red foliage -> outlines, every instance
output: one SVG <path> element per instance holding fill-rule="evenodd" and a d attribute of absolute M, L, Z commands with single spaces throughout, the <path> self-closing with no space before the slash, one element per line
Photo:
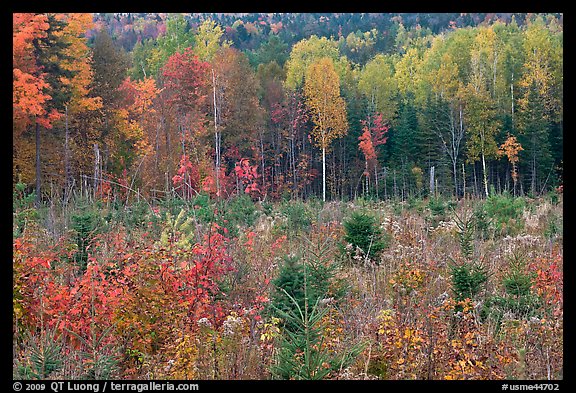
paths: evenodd
<path fill-rule="evenodd" d="M 174 53 L 168 60 L 162 70 L 162 74 L 165 79 L 164 86 L 170 95 L 168 101 L 174 103 L 184 111 L 199 108 L 204 104 L 207 95 L 204 89 L 207 81 L 207 72 L 209 68 L 208 63 L 200 61 L 198 57 L 193 53 L 192 48 L 186 48 L 183 53 Z"/>
<path fill-rule="evenodd" d="M 43 91 L 50 86 L 45 80 L 45 74 L 37 63 L 34 53 L 33 40 L 46 37 L 49 26 L 46 14 L 22 13 L 13 13 L 13 101 L 14 119 L 23 122 L 25 126 L 35 121 L 45 128 L 52 128 L 52 122 L 63 116 L 55 110 L 48 112 L 46 105 L 53 98 Z"/>
<path fill-rule="evenodd" d="M 179 168 L 176 175 L 172 179 L 174 185 L 177 189 L 181 189 L 184 196 L 189 198 L 192 194 L 192 191 L 196 191 L 199 189 L 200 179 L 200 174 L 197 166 L 193 165 L 187 156 L 184 153 L 181 158 Z"/>
<path fill-rule="evenodd" d="M 235 164 L 234 170 L 237 177 L 242 187 L 246 186 L 244 192 L 253 196 L 260 194 L 260 189 L 259 189 L 256 181 L 260 176 L 257 171 L 258 167 L 257 165 L 251 166 L 248 159 L 243 158 Z"/>
<path fill-rule="evenodd" d="M 382 114 L 377 113 L 373 120 L 369 116 L 367 120 L 362 120 L 361 122 L 363 126 L 363 133 L 359 138 L 360 142 L 359 147 L 363 153 L 370 168 L 374 168 L 376 164 L 377 160 L 376 146 L 386 143 L 387 139 L 385 135 L 388 131 L 389 127 L 384 122 L 382 118 Z"/>
<path fill-rule="evenodd" d="M 563 313 L 563 257 L 556 250 L 551 258 L 536 258 L 530 265 L 530 270 L 536 272 L 536 276 L 533 287 L 537 294 L 542 297 L 546 305 L 552 309 L 554 314 L 557 316 Z"/>
<path fill-rule="evenodd" d="M 216 172 L 214 168 L 210 168 L 207 175 L 202 181 L 201 189 L 206 192 L 207 192 L 213 197 L 229 197 L 233 192 L 233 180 L 230 176 L 225 173 L 225 170 L 221 169 L 219 173 L 220 195 L 218 195 L 216 185 Z"/>

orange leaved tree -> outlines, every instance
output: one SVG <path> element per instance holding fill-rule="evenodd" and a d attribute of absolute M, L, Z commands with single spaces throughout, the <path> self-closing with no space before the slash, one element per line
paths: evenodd
<path fill-rule="evenodd" d="M 516 193 L 516 187 L 518 176 L 517 169 L 516 165 L 519 160 L 518 154 L 520 150 L 524 150 L 521 145 L 517 141 L 515 136 L 508 135 L 508 137 L 504 143 L 499 147 L 498 154 L 500 156 L 505 155 L 508 159 L 508 161 L 512 164 L 511 175 L 513 180 L 514 196 Z"/>

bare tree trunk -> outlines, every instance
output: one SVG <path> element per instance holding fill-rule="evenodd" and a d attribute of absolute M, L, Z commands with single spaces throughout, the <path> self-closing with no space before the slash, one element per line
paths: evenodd
<path fill-rule="evenodd" d="M 513 163 L 513 173 L 512 177 L 513 183 L 513 194 L 515 198 L 516 196 L 516 192 L 517 176 L 515 163 Z"/>
<path fill-rule="evenodd" d="M 261 157 L 262 175 L 262 191 L 266 190 L 265 171 L 265 162 L 264 149 L 263 138 L 263 134 L 262 130 L 259 134 L 260 138 Z M 273 170 L 275 169 L 273 164 Z M 274 181 L 271 183 L 274 184 Z"/>
<path fill-rule="evenodd" d="M 94 192 L 93 190 L 94 196 L 96 196 L 96 192 L 99 185 L 100 175 L 100 153 L 98 145 L 98 143 L 94 143 Z"/>
<path fill-rule="evenodd" d="M 325 203 L 326 199 L 326 149 L 324 146 L 322 149 L 322 158 L 323 178 L 323 200 Z"/>
<path fill-rule="evenodd" d="M 511 82 L 510 86 L 511 92 L 511 112 L 512 130 L 514 127 L 514 91 L 513 84 L 514 78 L 514 74 L 512 71 L 511 76 Z"/>
<path fill-rule="evenodd" d="M 155 142 L 155 164 L 157 175 L 160 175 L 159 156 L 159 139 L 160 129 L 162 125 L 163 121 L 163 116 L 160 120 L 156 129 Z"/>
<path fill-rule="evenodd" d="M 396 174 L 396 169 L 394 169 L 393 172 L 393 182 L 394 198 L 397 198 L 397 191 Z"/>
<path fill-rule="evenodd" d="M 379 199 L 378 183 L 378 179 L 377 164 L 376 164 L 374 168 L 375 185 L 376 193 L 376 198 Z"/>
<path fill-rule="evenodd" d="M 296 196 L 298 196 L 297 189 L 297 175 L 295 157 L 295 149 L 294 140 L 292 137 L 291 142 L 291 153 L 292 157 L 291 158 L 292 162 L 293 180 L 293 189 L 296 193 Z"/>
<path fill-rule="evenodd" d="M 462 163 L 462 167 L 463 183 L 463 199 L 466 199 L 466 182 L 465 169 L 465 165 L 466 164 Z"/>
<path fill-rule="evenodd" d="M 482 159 L 483 173 L 484 189 L 486 198 L 489 196 L 488 189 L 487 173 L 486 168 L 485 156 L 483 152 L 482 153 Z"/>
<path fill-rule="evenodd" d="M 434 196 L 435 192 L 435 167 L 433 166 L 431 166 L 430 171 L 430 179 L 429 183 L 430 191 L 430 196 Z"/>
<path fill-rule="evenodd" d="M 35 206 L 39 206 L 41 199 L 41 170 L 40 165 L 41 167 L 40 154 L 40 131 L 39 124 L 40 123 L 36 122 L 35 127 L 36 156 L 36 191 Z"/>
<path fill-rule="evenodd" d="M 212 68 L 213 93 L 214 116 L 215 136 L 215 153 L 216 159 L 215 157 L 216 175 L 216 184 L 217 196 L 220 197 L 220 137 L 218 129 L 218 117 L 217 119 L 218 114 L 217 110 L 216 93 L 215 74 Z"/>
<path fill-rule="evenodd" d="M 384 184 L 384 199 L 387 200 L 387 167 L 384 167 L 384 180 L 383 178 Z"/>
<path fill-rule="evenodd" d="M 65 177 L 65 183 L 64 200 L 67 201 L 68 199 L 69 186 L 71 183 L 71 174 L 70 161 L 69 138 L 68 115 L 68 107 L 66 104 L 65 109 L 65 140 L 64 155 Z"/>

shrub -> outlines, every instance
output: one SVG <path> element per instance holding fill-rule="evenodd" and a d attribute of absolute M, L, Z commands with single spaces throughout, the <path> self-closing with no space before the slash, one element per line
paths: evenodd
<path fill-rule="evenodd" d="M 99 222 L 99 217 L 97 213 L 85 206 L 83 206 L 78 214 L 71 215 L 72 227 L 76 234 L 75 238 L 78 249 L 74 257 L 74 259 L 79 268 L 80 274 L 82 274 L 86 269 L 88 258 L 88 249 L 95 235 Z"/>
<path fill-rule="evenodd" d="M 169 247 L 174 246 L 177 248 L 184 250 L 188 250 L 195 244 L 194 231 L 194 226 L 192 218 L 186 216 L 186 212 L 183 208 L 177 216 L 173 219 L 169 211 L 166 215 L 166 218 L 163 224 L 163 229 L 160 238 L 160 245 Z"/>
<path fill-rule="evenodd" d="M 82 374 L 83 379 L 93 380 L 110 379 L 114 376 L 118 369 L 118 360 L 116 354 L 116 348 L 110 343 L 104 343 L 107 336 L 115 325 L 110 325 L 98 338 L 96 332 L 92 330 L 90 338 L 85 338 L 71 332 L 74 335 L 81 341 L 84 348 L 79 354 L 82 361 Z"/>
<path fill-rule="evenodd" d="M 127 229 L 141 228 L 145 227 L 145 226 L 148 221 L 150 211 L 150 207 L 146 201 L 141 200 L 134 203 L 128 207 L 125 211 L 124 219 L 124 223 Z"/>
<path fill-rule="evenodd" d="M 189 214 L 191 215 L 195 215 L 198 221 L 205 223 L 209 223 L 214 221 L 214 207 L 209 195 L 207 194 L 197 194 L 190 200 L 191 208 L 195 210 Z"/>
<path fill-rule="evenodd" d="M 488 214 L 484 208 L 484 202 L 480 202 L 475 206 L 473 214 L 474 226 L 476 233 L 485 241 L 490 235 L 490 229 L 492 226 L 492 217 L 488 215 Z"/>
<path fill-rule="evenodd" d="M 453 264 L 451 267 L 451 274 L 452 288 L 455 295 L 455 299 L 458 301 L 462 301 L 467 298 L 472 299 L 478 294 L 487 280 L 488 275 L 486 269 L 478 264 L 472 263 L 464 263 L 459 265 Z"/>
<path fill-rule="evenodd" d="M 271 304 L 273 313 L 277 310 L 296 313 L 296 308 L 294 302 L 301 308 L 305 307 L 305 292 L 308 296 L 307 303 L 312 305 L 321 299 L 330 299 L 333 304 L 343 297 L 347 289 L 343 282 L 335 277 L 339 265 L 332 261 L 329 254 L 332 245 L 327 241 L 318 240 L 318 242 L 311 243 L 306 250 L 306 256 L 303 261 L 301 255 L 289 255 L 284 257 L 284 262 L 277 277 L 273 282 L 274 287 Z"/>
<path fill-rule="evenodd" d="M 515 235 L 523 226 L 522 214 L 525 206 L 525 202 L 523 198 L 511 196 L 507 191 L 501 194 L 493 194 L 488 197 L 483 207 L 487 216 L 491 218 L 491 224 L 496 233 L 502 235 Z"/>
<path fill-rule="evenodd" d="M 428 209 L 429 209 L 432 216 L 432 217 L 436 218 L 440 218 L 440 219 L 444 217 L 446 213 L 447 205 L 440 197 L 431 197 L 428 202 Z"/>
<path fill-rule="evenodd" d="M 38 211 L 34 207 L 34 202 L 36 195 L 35 193 L 26 194 L 26 184 L 22 183 L 17 183 L 13 195 L 13 215 L 14 219 L 13 224 L 13 238 L 20 236 L 24 230 L 28 222 L 37 221 L 39 217 Z"/>
<path fill-rule="evenodd" d="M 109 223 L 114 222 L 122 223 L 125 228 L 130 232 L 137 229 L 145 228 L 150 219 L 150 207 L 147 202 L 142 200 L 137 201 L 130 205 L 126 205 L 117 200 L 111 204 L 111 208 L 103 218 Z M 99 201 L 93 206 L 93 210 L 97 210 Z M 82 204 L 86 204 L 86 202 L 81 202 Z"/>
<path fill-rule="evenodd" d="M 244 194 L 232 198 L 223 209 L 220 225 L 228 229 L 231 237 L 237 237 L 239 233 L 239 228 L 252 226 L 257 218 L 257 212 L 256 207 L 250 196 Z"/>
<path fill-rule="evenodd" d="M 286 312 L 278 309 L 278 313 L 291 328 L 283 330 L 281 342 L 276 357 L 276 361 L 271 370 L 274 377 L 282 379 L 309 380 L 318 380 L 326 378 L 330 373 L 349 366 L 363 349 L 363 344 L 355 344 L 342 353 L 336 354 L 330 352 L 324 345 L 324 338 L 322 334 L 324 322 L 324 318 L 330 310 L 330 306 L 320 305 L 320 297 L 314 302 L 306 302 L 301 307 L 297 300 L 285 291 L 283 292 L 292 303 L 292 307 Z M 308 299 L 308 291 L 307 286 L 302 294 Z"/>
<path fill-rule="evenodd" d="M 557 235 L 562 236 L 563 222 L 562 218 L 558 216 L 555 212 L 551 211 L 547 216 L 547 220 L 546 227 L 544 231 L 544 236 L 549 239 L 554 239 Z"/>
<path fill-rule="evenodd" d="M 456 223 L 457 229 L 457 235 L 458 241 L 460 246 L 461 254 L 466 260 L 471 260 L 474 252 L 474 245 L 473 243 L 474 231 L 476 220 L 474 214 L 470 215 L 467 211 L 464 211 L 462 215 L 458 215 L 454 209 L 453 211 L 454 219 Z"/>
<path fill-rule="evenodd" d="M 166 210 L 173 216 L 177 215 L 181 210 L 187 206 L 187 201 L 182 198 L 178 197 L 169 198 L 163 199 L 158 202 L 159 206 Z M 192 201 L 196 201 L 193 198 Z"/>
<path fill-rule="evenodd" d="M 304 202 L 300 201 L 291 201 L 293 202 L 283 203 L 280 208 L 280 213 L 287 218 L 285 230 L 291 235 L 295 235 L 309 228 L 312 223 L 312 212 Z"/>
<path fill-rule="evenodd" d="M 345 236 L 344 239 L 347 244 L 351 244 L 354 249 L 359 248 L 367 256 L 372 259 L 380 252 L 387 247 L 387 241 L 378 225 L 374 216 L 363 212 L 353 212 L 349 219 L 345 220 L 343 224 L 345 232 Z"/>
<path fill-rule="evenodd" d="M 490 313 L 499 323 L 504 313 L 510 313 L 515 319 L 522 319 L 531 317 L 539 314 L 538 310 L 543 304 L 538 295 L 534 293 L 532 289 L 536 275 L 528 270 L 523 255 L 515 254 L 511 257 L 510 264 L 510 268 L 502 279 L 502 285 L 505 291 L 504 296 L 494 296 L 488 299 L 484 314 Z"/>
<path fill-rule="evenodd" d="M 411 196 L 408 199 L 408 208 L 419 213 L 421 213 L 424 211 L 425 205 L 424 201 L 420 198 Z"/>
<path fill-rule="evenodd" d="M 270 202 L 262 201 L 260 205 L 261 205 L 261 208 L 264 215 L 268 216 L 272 216 L 273 214 L 274 208 L 274 204 Z"/>
<path fill-rule="evenodd" d="M 15 374 L 13 379 L 46 379 L 61 369 L 63 365 L 62 340 L 56 336 L 56 329 L 49 329 L 41 334 L 36 334 L 28 333 L 24 345 L 25 349 L 20 358 L 16 360 Z"/>

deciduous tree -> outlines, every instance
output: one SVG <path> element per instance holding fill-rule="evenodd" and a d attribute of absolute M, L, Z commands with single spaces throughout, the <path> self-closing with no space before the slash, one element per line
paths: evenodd
<path fill-rule="evenodd" d="M 333 140 L 343 136 L 348 132 L 348 126 L 345 103 L 340 94 L 340 86 L 338 74 L 336 72 L 332 59 L 325 57 L 311 64 L 308 68 L 306 74 L 304 89 L 307 104 L 311 111 L 315 125 L 312 134 L 316 144 L 322 151 L 323 185 L 323 200 L 326 201 L 326 152 Z"/>

